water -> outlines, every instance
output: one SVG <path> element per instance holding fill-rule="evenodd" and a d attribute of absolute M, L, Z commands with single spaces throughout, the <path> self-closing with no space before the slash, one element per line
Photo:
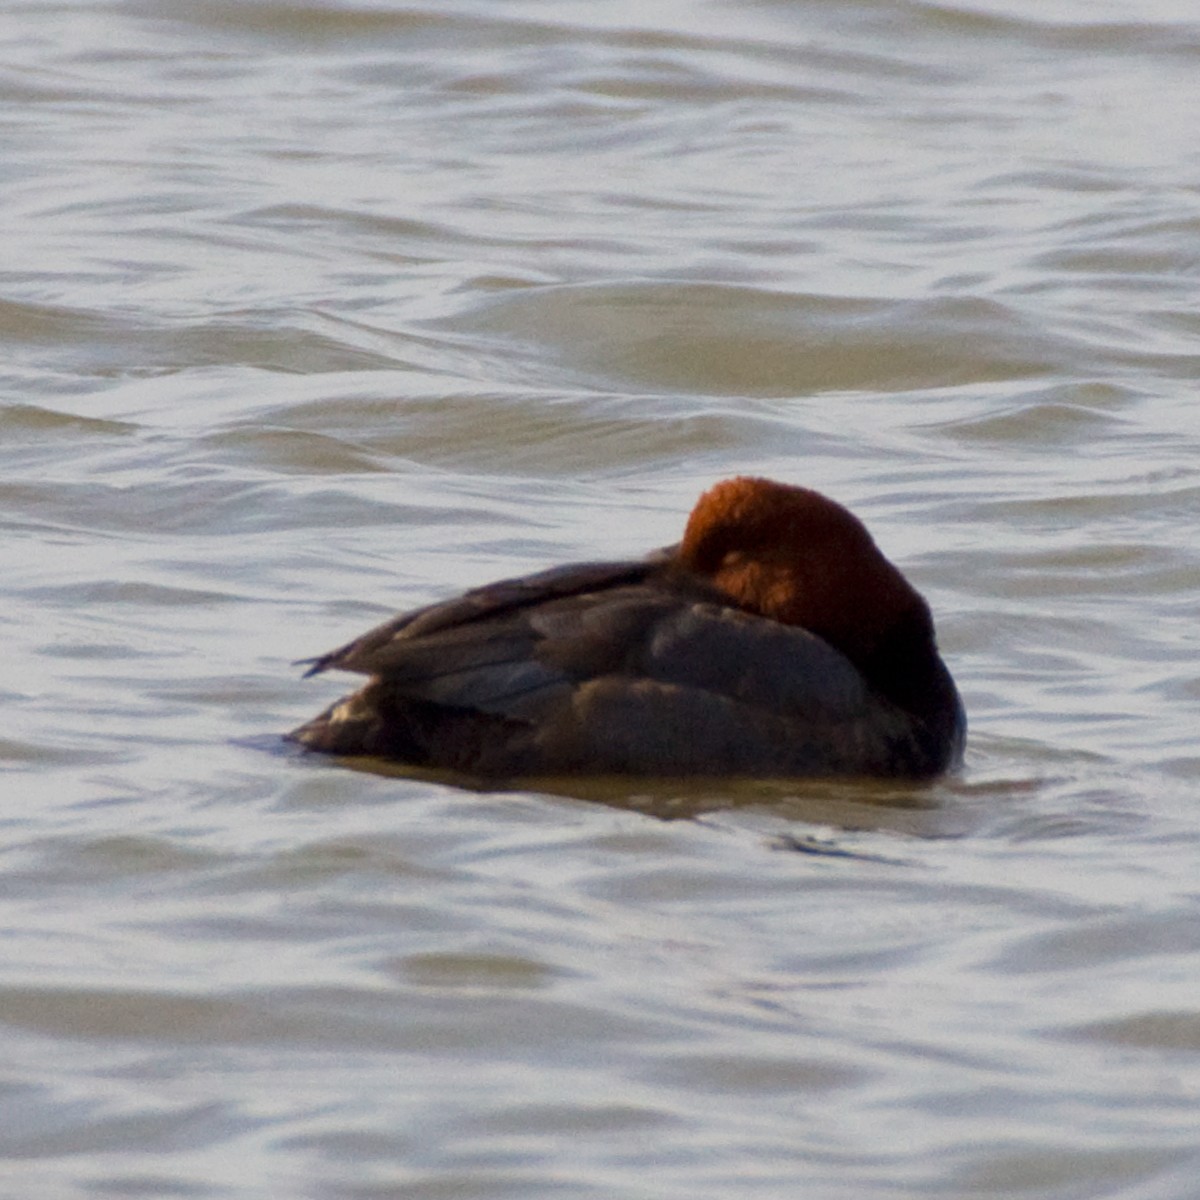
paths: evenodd
<path fill-rule="evenodd" d="M 918 3 L 549 2 L 35 2 L 7 6 L 2 45 L 0 588 L 4 653 L 0 886 L 1 1194 L 17 1197 L 708 1198 L 990 1197 L 996 1200 L 1188 1200 L 1196 1194 L 1200 1084 L 1197 685 L 1198 339 L 1200 29 L 1190 0 Z M 502 795 L 286 754 L 274 738 L 338 695 L 338 679 L 299 681 L 291 660 L 326 650 L 391 612 L 488 579 L 579 557 L 630 554 L 674 539 L 701 488 L 737 471 L 821 487 L 852 507 L 929 598 L 973 724 L 964 772 L 932 787 L 570 783 Z"/>

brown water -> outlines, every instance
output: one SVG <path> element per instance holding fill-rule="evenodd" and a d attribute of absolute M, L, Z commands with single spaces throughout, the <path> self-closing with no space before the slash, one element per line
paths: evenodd
<path fill-rule="evenodd" d="M 1193 1 L 620 1 L 15 2 L 0 26 L 3 405 L 0 409 L 0 608 L 4 649 L 0 887 L 0 1193 L 7 1197 L 821 1199 L 930 1196 L 1033 1200 L 1192 1200 L 1200 1190 L 1199 675 L 1200 27 Z M 274 738 L 339 694 L 340 680 L 299 681 L 291 660 L 327 649 L 388 613 L 487 579 L 577 557 L 630 554 L 673 539 L 700 488 L 731 472 L 757 472 L 823 488 L 856 510 L 929 598 L 973 722 L 965 771 L 931 788 L 798 785 L 567 786 L 498 795 L 283 754 Z"/>

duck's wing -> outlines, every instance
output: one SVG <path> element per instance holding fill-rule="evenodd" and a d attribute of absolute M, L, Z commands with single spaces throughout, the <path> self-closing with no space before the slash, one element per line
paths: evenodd
<path fill-rule="evenodd" d="M 860 674 L 840 653 L 810 633 L 728 607 L 701 585 L 665 578 L 655 561 L 578 564 L 494 584 L 393 619 L 313 663 L 309 674 L 334 668 L 375 677 L 394 696 L 521 721 L 543 721 L 551 709 L 573 703 L 578 692 L 601 680 L 610 693 L 657 694 L 658 704 L 683 704 L 687 696 L 716 697 L 752 714 L 765 712 L 823 721 L 852 717 L 865 703 L 866 689 Z"/>
<path fill-rule="evenodd" d="M 494 623 L 555 600 L 642 583 L 670 553 L 670 547 L 643 560 L 577 563 L 488 584 L 444 601 L 402 613 L 339 648 L 302 663 L 308 667 L 305 678 L 334 668 L 367 675 L 382 675 L 403 661 L 418 640 L 448 635 L 445 640 L 469 643 L 481 637 L 486 641 Z"/>
<path fill-rule="evenodd" d="M 703 599 L 675 605 L 655 623 L 639 657 L 639 674 L 666 686 L 723 697 L 751 710 L 815 721 L 854 719 L 873 699 L 863 676 L 842 653 L 811 632 Z"/>

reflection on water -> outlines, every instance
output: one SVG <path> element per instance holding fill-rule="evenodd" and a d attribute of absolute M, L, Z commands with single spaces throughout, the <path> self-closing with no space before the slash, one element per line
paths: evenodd
<path fill-rule="evenodd" d="M 638 778 L 615 776 L 560 776 L 523 779 L 501 787 L 455 772 L 414 767 L 381 759 L 355 756 L 331 761 L 384 778 L 413 780 L 485 794 L 532 793 L 596 803 L 665 820 L 696 819 L 707 814 L 746 809 L 762 810 L 785 822 L 795 821 L 851 829 L 890 829 L 913 836 L 954 836 L 964 817 L 964 807 L 954 803 L 954 798 L 970 794 L 971 788 L 956 778 L 932 784 L 897 781 L 822 779 L 813 780 L 775 779 Z M 313 769 L 326 770 L 331 760 L 294 747 L 285 753 Z"/>
<path fill-rule="evenodd" d="M 5 1183 L 20 1196 L 780 1197 L 961 1196 L 1191 1200 L 1197 1169 L 1196 654 L 1198 449 L 1194 411 L 1197 31 L 1190 6 L 972 0 L 954 4 L 500 3 L 115 3 L 16 6 L 5 23 L 4 400 L 0 405 L 5 841 L 0 877 Z M 282 750 L 277 735 L 334 698 L 339 681 L 299 681 L 292 661 L 401 609 L 559 561 L 633 555 L 673 541 L 701 488 L 742 471 L 822 488 L 855 510 L 928 598 L 972 720 L 965 771 L 928 787 L 853 782 L 540 780 L 503 792 L 371 763 L 338 764 Z"/>

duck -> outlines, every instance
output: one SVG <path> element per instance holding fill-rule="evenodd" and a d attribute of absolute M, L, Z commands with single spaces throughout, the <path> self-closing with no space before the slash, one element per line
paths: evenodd
<path fill-rule="evenodd" d="M 302 662 L 308 678 L 334 669 L 367 677 L 365 685 L 285 736 L 308 750 L 338 756 L 367 756 L 494 781 L 548 776 L 933 778 L 959 765 L 967 721 L 958 690 L 938 650 L 930 607 L 849 510 L 816 490 L 756 477 L 740 476 L 719 482 L 700 495 L 679 543 L 634 560 L 577 562 L 492 583 L 391 619 L 335 650 Z"/>

